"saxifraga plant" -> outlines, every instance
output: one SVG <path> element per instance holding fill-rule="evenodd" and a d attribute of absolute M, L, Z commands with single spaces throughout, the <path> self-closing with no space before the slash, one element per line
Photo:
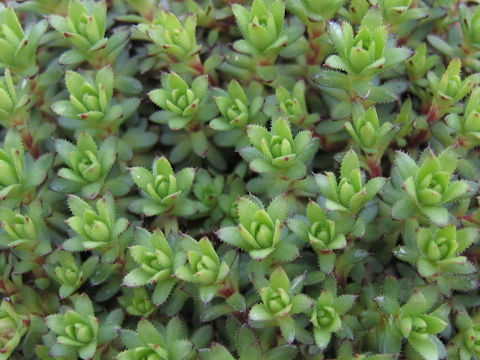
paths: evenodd
<path fill-rule="evenodd" d="M 447 0 L 12 0 L 0 1 L 0 360 L 253 360 L 480 360 L 480 195 L 480 5 L 473 1 Z"/>

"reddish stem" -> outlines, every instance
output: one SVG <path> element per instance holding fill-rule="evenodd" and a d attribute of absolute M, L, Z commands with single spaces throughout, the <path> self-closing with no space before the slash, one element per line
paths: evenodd
<path fill-rule="evenodd" d="M 370 159 L 368 160 L 367 160 L 369 175 L 370 173 L 371 177 L 381 177 L 382 175 L 382 171 L 379 159 Z"/>
<path fill-rule="evenodd" d="M 227 299 L 231 296 L 236 292 L 234 288 L 232 287 L 226 287 L 228 288 L 223 288 L 219 290 L 219 293 L 226 299 Z"/>
<path fill-rule="evenodd" d="M 322 52 L 322 48 L 318 41 L 317 41 L 320 36 L 324 33 L 324 28 L 319 28 L 317 29 L 309 30 L 309 46 L 311 51 L 306 56 L 306 60 L 308 65 L 314 65 L 319 63 L 319 58 Z"/>
<path fill-rule="evenodd" d="M 337 152 L 342 150 L 345 148 L 346 144 L 345 142 L 341 142 L 329 143 L 327 138 L 324 134 L 313 133 L 313 136 L 318 138 L 320 140 L 321 148 L 326 151 L 331 152 Z"/>
<path fill-rule="evenodd" d="M 427 115 L 427 121 L 428 123 L 432 123 L 437 121 L 440 119 L 441 115 L 441 113 L 439 113 L 438 109 L 432 105 Z"/>
<path fill-rule="evenodd" d="M 27 131 L 22 131 L 21 135 L 25 146 L 27 150 L 31 153 L 34 158 L 39 158 L 41 154 L 41 153 L 40 149 L 38 145 L 35 141 L 31 133 Z"/>
<path fill-rule="evenodd" d="M 199 75 L 203 75 L 204 73 L 204 67 L 201 62 L 197 62 L 191 65 L 191 66 Z"/>
<path fill-rule="evenodd" d="M 338 285 L 343 288 L 344 287 L 346 286 L 346 276 L 342 273 L 340 274 L 335 270 L 334 274 L 336 278 L 337 282 Z"/>
<path fill-rule="evenodd" d="M 459 218 L 460 221 L 465 220 L 472 223 L 477 224 L 479 224 L 478 220 L 476 219 L 475 218 L 472 214 L 468 214 L 470 215 L 466 215 Z"/>
<path fill-rule="evenodd" d="M 409 147 L 416 147 L 427 140 L 429 136 L 429 132 L 430 133 L 428 129 L 424 129 L 419 132 L 413 137 L 409 139 L 408 144 Z"/>

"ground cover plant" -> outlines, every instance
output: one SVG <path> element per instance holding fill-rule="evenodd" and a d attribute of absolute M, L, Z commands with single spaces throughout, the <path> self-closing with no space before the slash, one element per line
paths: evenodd
<path fill-rule="evenodd" d="M 447 0 L 0 0 L 0 360 L 41 359 L 198 360 L 353 360 L 471 360 L 480 359 L 479 231 L 480 225 L 480 6 L 477 1 Z"/>

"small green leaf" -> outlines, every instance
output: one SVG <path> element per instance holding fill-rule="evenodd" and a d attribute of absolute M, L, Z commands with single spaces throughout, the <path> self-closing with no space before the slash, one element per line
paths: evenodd
<path fill-rule="evenodd" d="M 292 304 L 291 313 L 294 314 L 304 313 L 305 312 L 312 307 L 313 307 L 314 303 L 312 299 L 311 299 L 307 296 L 303 294 L 300 294 L 295 296 L 292 300 Z"/>
<path fill-rule="evenodd" d="M 409 218 L 413 216 L 419 212 L 418 208 L 410 199 L 406 198 L 407 199 L 402 199 L 397 201 L 393 206 L 391 212 L 392 218 L 398 220 L 404 220 Z"/>
<path fill-rule="evenodd" d="M 438 351 L 434 343 L 432 343 L 429 339 L 425 339 L 414 336 L 412 336 L 408 338 L 409 345 L 410 343 L 414 349 L 426 360 L 438 360 Z"/>
<path fill-rule="evenodd" d="M 270 279 L 270 283 L 272 288 L 275 289 L 280 288 L 284 289 L 288 291 L 290 286 L 290 281 L 286 272 L 281 267 L 277 267 L 271 274 Z"/>
<path fill-rule="evenodd" d="M 422 314 L 423 312 L 427 310 L 427 302 L 424 296 L 421 292 L 417 291 L 415 291 L 410 297 L 406 304 L 402 306 L 401 311 L 402 309 L 402 314 L 406 316 L 410 316 Z"/>
<path fill-rule="evenodd" d="M 280 319 L 278 321 L 282 335 L 286 342 L 288 343 L 292 343 L 295 339 L 295 320 L 291 317 L 287 316 Z"/>
<path fill-rule="evenodd" d="M 250 319 L 256 321 L 264 321 L 271 320 L 274 318 L 271 314 L 267 309 L 264 304 L 256 304 L 250 309 L 249 316 Z"/>
<path fill-rule="evenodd" d="M 424 214 L 436 225 L 441 227 L 447 225 L 448 223 L 449 214 L 447 209 L 439 206 L 422 206 L 421 209 Z"/>
<path fill-rule="evenodd" d="M 235 360 L 235 359 L 230 353 L 223 345 L 216 343 L 210 348 L 210 351 L 208 357 L 209 360 Z"/>
<path fill-rule="evenodd" d="M 349 178 L 351 173 L 358 169 L 359 167 L 359 163 L 358 158 L 356 154 L 353 150 L 349 150 L 345 155 L 342 161 L 341 166 L 341 177 L 344 178 Z"/>
<path fill-rule="evenodd" d="M 136 268 L 130 272 L 126 275 L 123 282 L 125 286 L 133 287 L 137 287 L 148 284 L 150 282 L 150 278 L 151 276 L 146 273 L 141 269 L 140 268 Z"/>
<path fill-rule="evenodd" d="M 238 228 L 234 226 L 224 227 L 217 230 L 216 234 L 219 239 L 235 247 L 240 248 L 244 250 L 247 250 L 251 248 L 249 244 L 243 238 L 238 230 Z"/>
<path fill-rule="evenodd" d="M 313 331 L 316 345 L 321 349 L 325 349 L 328 345 L 330 341 L 331 337 L 331 333 L 322 329 L 315 327 L 314 327 Z"/>

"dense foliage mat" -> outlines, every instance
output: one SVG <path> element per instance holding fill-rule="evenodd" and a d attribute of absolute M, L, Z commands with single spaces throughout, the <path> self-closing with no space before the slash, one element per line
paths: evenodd
<path fill-rule="evenodd" d="M 237 360 L 343 359 L 480 360 L 479 232 L 480 128 L 480 8 L 474 0 L 28 0 L 0 2 L 0 359 Z"/>

